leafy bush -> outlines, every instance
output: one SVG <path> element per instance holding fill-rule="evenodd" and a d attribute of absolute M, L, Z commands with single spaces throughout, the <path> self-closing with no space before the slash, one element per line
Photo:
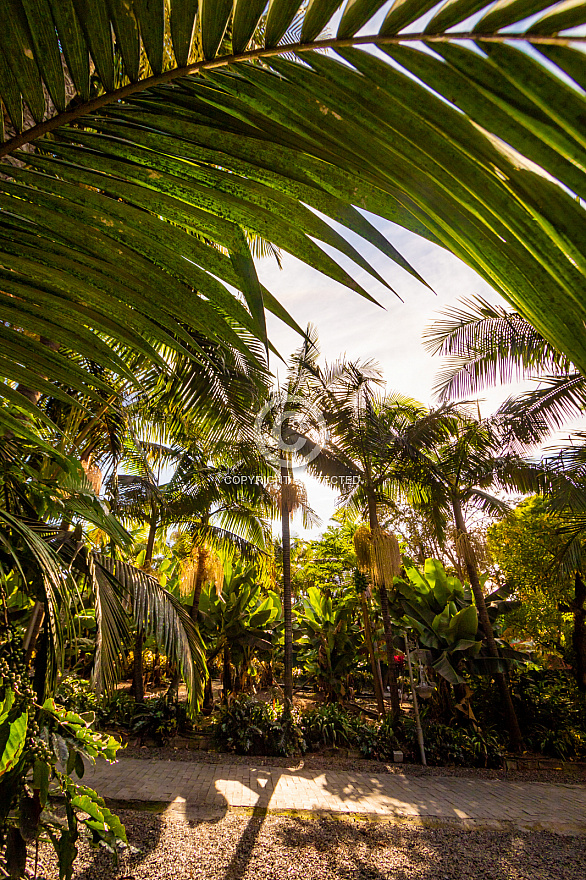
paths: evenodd
<path fill-rule="evenodd" d="M 101 728 L 114 728 L 139 737 L 142 741 L 150 739 L 160 746 L 165 745 L 179 731 L 191 730 L 192 726 L 184 703 L 174 702 L 162 697 L 149 699 L 137 704 L 131 695 L 124 693 L 118 693 L 109 701 L 99 706 L 97 713 L 98 723 Z"/>
<path fill-rule="evenodd" d="M 300 717 L 296 709 L 287 714 L 279 702 L 271 704 L 256 701 L 245 696 L 232 700 L 229 705 L 222 707 L 216 723 L 215 738 L 219 747 L 242 754 L 280 756 L 286 756 L 305 751 L 305 742 L 300 724 Z"/>
<path fill-rule="evenodd" d="M 99 698 L 93 690 L 89 682 L 85 679 L 80 679 L 74 676 L 69 676 L 61 680 L 56 691 L 55 697 L 59 704 L 70 711 L 85 712 L 91 711 L 96 712 L 100 711 L 101 702 Z"/>
<path fill-rule="evenodd" d="M 528 749 L 563 760 L 586 757 L 586 696 L 579 691 L 572 676 L 563 670 L 545 670 L 540 667 L 516 673 L 510 677 L 514 702 L 524 739 Z M 480 719 L 493 722 L 503 715 L 497 690 L 493 684 L 482 679 L 474 680 L 470 682 L 474 692 L 474 709 Z"/>
<path fill-rule="evenodd" d="M 363 757 L 384 761 L 392 759 L 394 751 L 402 748 L 395 731 L 395 726 L 391 715 L 386 715 L 382 722 L 369 723 L 361 722 L 356 725 L 356 743 Z"/>
<path fill-rule="evenodd" d="M 330 704 L 311 710 L 303 715 L 301 722 L 304 735 L 309 747 L 330 746 L 355 746 L 366 759 L 391 760 L 393 751 L 401 748 L 393 726 L 392 717 L 388 714 L 382 722 L 365 722 L 355 715 L 350 714 L 338 704 Z"/>
<path fill-rule="evenodd" d="M 109 728 L 115 728 L 130 731 L 134 715 L 136 703 L 132 697 L 126 693 L 118 692 L 111 699 L 99 706 L 96 714 L 98 726 L 102 729 Z"/>
<path fill-rule="evenodd" d="M 305 740 L 310 745 L 320 745 L 334 747 L 341 745 L 348 746 L 356 743 L 356 720 L 338 704 L 328 704 L 308 711 L 302 715 L 301 724 Z"/>
<path fill-rule="evenodd" d="M 119 819 L 106 806 L 104 800 L 91 789 L 72 778 L 73 771 L 81 779 L 85 771 L 84 759 L 94 760 L 102 757 L 112 764 L 121 745 L 109 736 L 96 733 L 92 728 L 94 717 L 90 711 L 80 714 L 58 704 L 51 697 L 38 706 L 31 684 L 21 639 L 10 630 L 0 642 L 0 876 L 22 879 L 33 874 L 27 867 L 27 844 L 33 852 L 40 841 L 47 841 L 54 847 L 57 857 L 60 880 L 70 880 L 78 850 L 77 842 L 83 834 L 91 844 L 105 846 L 115 855 L 119 845 L 127 843 L 125 831 Z M 64 803 L 64 818 L 58 818 L 52 813 L 49 792 Z"/>
<path fill-rule="evenodd" d="M 160 746 L 164 745 L 175 736 L 178 731 L 191 728 L 185 705 L 181 703 L 169 701 L 163 697 L 136 704 L 130 727 L 130 733 L 138 735 L 142 741 L 146 739 L 152 739 Z"/>
<path fill-rule="evenodd" d="M 425 749 L 428 764 L 441 766 L 453 764 L 458 766 L 469 767 L 498 768 L 502 766 L 505 751 L 503 743 L 496 733 L 490 730 L 483 730 L 433 723 L 423 724 L 423 730 Z M 414 722 L 404 728 L 411 741 L 412 751 L 418 750 L 415 726 Z"/>

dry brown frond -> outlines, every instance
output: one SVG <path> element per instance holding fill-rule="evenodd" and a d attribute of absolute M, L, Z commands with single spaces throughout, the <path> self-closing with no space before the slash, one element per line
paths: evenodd
<path fill-rule="evenodd" d="M 86 476 L 94 491 L 98 495 L 101 489 L 103 476 L 100 468 L 90 460 L 81 459 L 81 463 Z"/>
<path fill-rule="evenodd" d="M 302 482 L 293 480 L 286 483 L 274 483 L 269 486 L 268 490 L 276 505 L 282 508 L 284 505 L 289 513 L 293 513 L 297 510 L 306 507 L 308 503 L 306 487 Z"/>
<path fill-rule="evenodd" d="M 220 593 L 224 575 L 222 562 L 214 552 L 204 547 L 193 546 L 190 554 L 181 563 L 179 586 L 180 598 L 187 598 L 193 596 L 200 564 L 203 566 L 203 584 L 213 582 Z"/>

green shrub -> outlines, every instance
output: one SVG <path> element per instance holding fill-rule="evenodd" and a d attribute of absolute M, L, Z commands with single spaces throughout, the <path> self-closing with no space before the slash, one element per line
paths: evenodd
<path fill-rule="evenodd" d="M 529 750 L 565 760 L 586 757 L 586 696 L 579 691 L 571 674 L 563 670 L 546 670 L 539 667 L 511 674 L 511 685 L 514 702 L 525 743 Z M 492 682 L 479 678 L 470 681 L 474 693 L 473 704 L 476 715 L 487 726 L 500 721 L 504 727 L 505 721 L 497 689 Z"/>
<path fill-rule="evenodd" d="M 305 742 L 300 724 L 300 717 L 297 710 L 286 713 L 280 703 L 267 704 L 247 697 L 240 697 L 231 701 L 228 705 L 221 708 L 215 727 L 215 739 L 220 748 L 236 752 L 240 754 L 278 756 L 288 756 L 305 751 Z"/>
<path fill-rule="evenodd" d="M 126 693 L 121 692 L 117 692 L 112 698 L 104 702 L 99 706 L 96 714 L 98 726 L 102 729 L 109 728 L 113 728 L 130 731 L 133 719 L 136 704 L 133 697 Z"/>
<path fill-rule="evenodd" d="M 74 676 L 68 676 L 61 680 L 55 693 L 55 698 L 59 704 L 69 711 L 79 712 L 98 711 L 101 705 L 101 701 L 92 688 L 89 681 L 85 679 L 81 679 Z"/>
<path fill-rule="evenodd" d="M 192 728 L 187 713 L 185 704 L 168 700 L 164 698 L 155 698 L 135 705 L 130 728 L 130 733 L 138 736 L 142 742 L 146 739 L 154 740 L 157 745 L 163 746 L 176 735 L 179 730 L 185 731 Z"/>
<path fill-rule="evenodd" d="M 502 766 L 505 751 L 503 742 L 494 731 L 469 728 L 424 722 L 423 731 L 426 756 L 428 764 L 441 766 L 452 765 L 467 767 L 498 768 Z M 404 727 L 411 741 L 411 748 L 419 754 L 416 736 L 415 723 Z"/>
<path fill-rule="evenodd" d="M 363 757 L 383 761 L 392 760 L 394 750 L 404 750 L 398 739 L 396 729 L 401 730 L 393 721 L 392 717 L 389 713 L 381 722 L 359 722 L 356 726 L 356 744 Z"/>
<path fill-rule="evenodd" d="M 306 712 L 302 717 L 301 723 L 304 735 L 309 747 L 330 746 L 330 747 L 345 746 L 356 747 L 363 757 L 378 760 L 388 760 L 393 758 L 393 751 L 401 748 L 400 744 L 395 732 L 392 717 L 388 714 L 382 722 L 365 722 L 355 715 L 349 713 L 339 704 L 329 704 Z"/>
<path fill-rule="evenodd" d="M 302 715 L 301 722 L 304 737 L 308 745 L 336 747 L 341 745 L 346 747 L 356 743 L 356 719 L 339 705 L 334 703 L 321 706 L 308 711 Z"/>

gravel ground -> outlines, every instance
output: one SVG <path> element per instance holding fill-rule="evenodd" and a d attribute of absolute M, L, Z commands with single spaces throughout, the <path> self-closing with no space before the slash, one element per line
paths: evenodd
<path fill-rule="evenodd" d="M 139 851 L 123 853 L 116 870 L 108 853 L 81 845 L 73 880 L 211 880 L 331 880 L 336 877 L 351 880 L 420 880 L 583 880 L 586 861 L 586 838 L 561 836 L 544 832 L 501 832 L 439 828 L 419 828 L 366 822 L 317 818 L 308 820 L 278 817 L 258 818 L 229 813 L 217 822 L 191 822 L 151 813 L 123 811 L 119 814 L 126 825 L 129 840 Z M 55 880 L 58 876 L 55 861 L 44 848 L 40 854 L 39 877 Z"/>
<path fill-rule="evenodd" d="M 377 774 L 396 773 L 417 776 L 432 776 L 494 779 L 499 778 L 511 781 L 534 782 L 547 782 L 563 784 L 586 784 L 586 773 L 578 768 L 574 771 L 552 770 L 513 771 L 455 767 L 423 767 L 417 764 L 388 764 L 360 758 L 351 758 L 327 757 L 317 754 L 309 754 L 301 758 L 288 758 L 248 756 L 182 748 L 164 747 L 160 748 L 128 746 L 118 755 L 122 760 L 126 758 L 141 759 L 157 759 L 165 761 L 186 761 L 209 764 L 236 764 L 254 767 L 265 766 L 285 767 L 290 769 L 333 770 Z"/>

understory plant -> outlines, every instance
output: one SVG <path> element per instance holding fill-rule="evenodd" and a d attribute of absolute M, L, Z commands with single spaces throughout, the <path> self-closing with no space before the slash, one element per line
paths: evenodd
<path fill-rule="evenodd" d="M 247 697 L 238 697 L 221 707 L 215 730 L 216 741 L 221 748 L 241 754 L 281 756 L 287 756 L 305 752 L 306 746 L 301 726 L 299 713 L 295 710 L 286 711 L 278 701 L 271 703 L 260 702 Z"/>
<path fill-rule="evenodd" d="M 534 668 L 511 673 L 511 687 L 524 737 L 528 750 L 561 760 L 586 759 L 586 695 L 580 692 L 570 671 Z M 484 678 L 473 678 L 471 683 L 475 692 L 475 705 L 480 719 L 484 722 L 490 718 L 498 720 L 501 709 L 496 691 Z"/>

